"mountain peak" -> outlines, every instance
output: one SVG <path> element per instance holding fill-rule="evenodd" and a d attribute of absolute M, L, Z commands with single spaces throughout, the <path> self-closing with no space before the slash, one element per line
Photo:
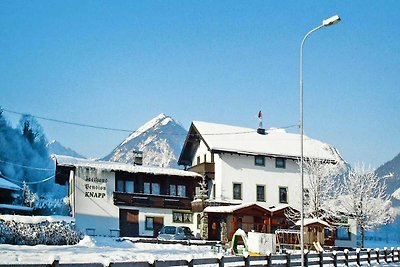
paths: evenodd
<path fill-rule="evenodd" d="M 53 154 L 64 155 L 70 156 L 78 158 L 86 158 L 70 148 L 64 146 L 59 142 L 56 140 L 52 140 L 51 142 L 47 143 L 46 147 L 47 147 L 49 154 Z"/>
<path fill-rule="evenodd" d="M 143 152 L 143 164 L 148 165 L 164 167 L 178 167 L 177 162 L 186 134 L 186 130 L 171 117 L 161 113 L 130 134 L 127 138 L 108 155 L 102 159 L 127 163 L 134 163 L 134 151 L 139 151 Z"/>

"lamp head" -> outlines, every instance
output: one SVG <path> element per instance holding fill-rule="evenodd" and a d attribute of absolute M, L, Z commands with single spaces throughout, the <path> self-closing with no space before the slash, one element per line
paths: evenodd
<path fill-rule="evenodd" d="M 341 19 L 340 18 L 338 15 L 334 15 L 336 16 L 333 16 L 327 19 L 323 20 L 322 25 L 324 26 L 328 26 L 333 25 L 339 23 Z"/>

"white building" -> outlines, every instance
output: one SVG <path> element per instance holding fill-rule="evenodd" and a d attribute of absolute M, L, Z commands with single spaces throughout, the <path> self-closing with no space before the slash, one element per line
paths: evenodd
<path fill-rule="evenodd" d="M 179 159 L 178 164 L 183 165 L 189 170 L 199 173 L 206 177 L 208 188 L 208 195 L 213 205 L 220 205 L 253 203 L 265 210 L 258 210 L 258 215 L 233 214 L 223 218 L 228 221 L 233 216 L 231 223 L 233 232 L 238 224 L 242 225 L 245 220 L 249 224 L 262 223 L 267 224 L 266 229 L 273 230 L 287 225 L 282 219 L 282 212 L 279 218 L 270 218 L 268 212 L 271 208 L 280 209 L 289 206 L 297 210 L 301 210 L 301 183 L 299 166 L 298 162 L 300 158 L 300 134 L 287 133 L 284 129 L 271 129 L 267 131 L 213 123 L 194 121 L 191 125 Z M 317 159 L 332 163 L 344 161 L 335 148 L 323 142 L 304 136 L 304 157 Z M 209 220 L 209 224 L 212 229 L 212 221 L 222 219 L 215 216 Z"/>
<path fill-rule="evenodd" d="M 184 225 L 190 227 L 196 234 L 197 226 L 196 216 L 191 210 L 191 202 L 194 197 L 195 189 L 202 177 L 196 173 L 180 170 L 165 168 L 138 166 L 122 163 L 94 161 L 74 158 L 66 156 L 55 156 L 56 164 L 56 183 L 69 184 L 69 199 L 72 215 L 75 219 L 77 229 L 89 235 L 122 236 L 134 236 L 155 237 L 163 225 Z"/>
<path fill-rule="evenodd" d="M 256 202 L 267 207 L 288 204 L 294 208 L 300 209 L 300 190 L 301 186 L 298 161 L 300 157 L 300 135 L 286 132 L 282 129 L 271 129 L 262 134 L 253 129 L 205 122 L 193 121 L 179 160 L 180 165 L 190 166 L 190 170 L 199 171 L 208 176 L 211 190 L 209 198 L 222 202 L 239 203 Z M 334 162 L 343 160 L 335 148 L 325 143 L 305 136 L 304 147 L 304 156 Z"/>

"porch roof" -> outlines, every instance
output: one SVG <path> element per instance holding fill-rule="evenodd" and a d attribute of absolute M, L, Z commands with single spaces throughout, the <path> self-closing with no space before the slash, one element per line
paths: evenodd
<path fill-rule="evenodd" d="M 209 206 L 204 209 L 204 212 L 209 213 L 224 213 L 226 214 L 237 213 L 254 209 L 267 214 L 271 214 L 281 210 L 283 210 L 289 207 L 289 205 L 280 205 L 282 206 L 268 208 L 253 202 L 248 202 L 250 203 L 245 203 L 237 205 L 223 206 Z"/>
<path fill-rule="evenodd" d="M 329 227 L 331 226 L 326 222 L 320 219 L 316 218 L 305 218 L 304 221 L 304 226 L 306 226 L 314 224 L 318 224 L 323 225 Z M 297 221 L 296 224 L 296 226 L 300 226 L 301 225 L 301 221 Z"/>

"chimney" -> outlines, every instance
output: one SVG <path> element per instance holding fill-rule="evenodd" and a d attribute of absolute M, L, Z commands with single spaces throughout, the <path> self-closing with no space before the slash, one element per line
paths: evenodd
<path fill-rule="evenodd" d="M 265 135 L 266 134 L 265 129 L 261 128 L 258 128 L 257 131 L 258 134 Z"/>
<path fill-rule="evenodd" d="M 133 151 L 134 161 L 134 165 L 143 165 L 143 152 L 141 151 Z"/>
<path fill-rule="evenodd" d="M 257 129 L 257 133 L 263 135 L 267 134 L 266 133 L 265 130 L 262 126 L 262 114 L 261 109 L 258 113 L 259 125 Z"/>

